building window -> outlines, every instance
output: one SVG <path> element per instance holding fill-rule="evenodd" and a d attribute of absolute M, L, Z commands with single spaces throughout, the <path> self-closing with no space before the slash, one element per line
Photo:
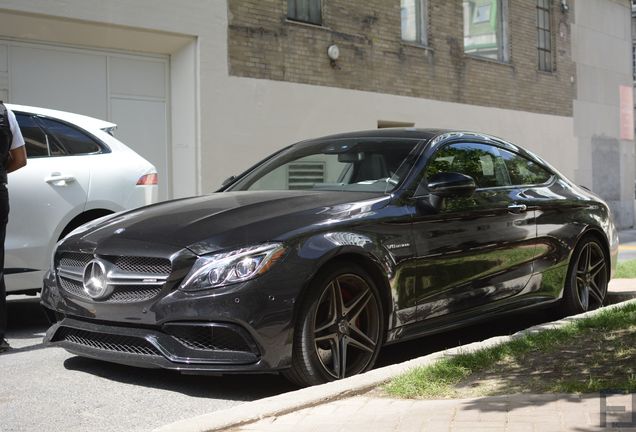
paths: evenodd
<path fill-rule="evenodd" d="M 288 19 L 305 22 L 318 25 L 322 24 L 321 0 L 288 0 L 288 11 L 287 15 Z"/>
<path fill-rule="evenodd" d="M 538 66 L 539 70 L 553 72 L 552 39 L 550 6 L 551 0 L 537 0 L 537 27 L 538 37 L 537 41 L 538 53 Z"/>
<path fill-rule="evenodd" d="M 468 54 L 504 62 L 508 62 L 507 38 L 507 14 L 508 0 L 463 0 L 463 7 L 464 37 L 464 52 Z"/>
<path fill-rule="evenodd" d="M 401 32 L 402 40 L 423 45 L 427 45 L 427 21 L 428 17 L 427 10 L 427 0 L 401 0 Z"/>

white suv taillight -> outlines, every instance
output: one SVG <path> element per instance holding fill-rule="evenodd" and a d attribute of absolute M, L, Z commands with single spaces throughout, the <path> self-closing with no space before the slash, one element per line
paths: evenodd
<path fill-rule="evenodd" d="M 157 185 L 158 183 L 158 174 L 156 173 L 151 173 L 141 176 L 137 182 L 137 185 L 147 186 L 148 185 Z"/>

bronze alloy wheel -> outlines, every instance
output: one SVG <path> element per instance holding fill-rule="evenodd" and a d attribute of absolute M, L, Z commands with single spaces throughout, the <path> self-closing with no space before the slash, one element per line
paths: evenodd
<path fill-rule="evenodd" d="M 373 357 L 380 339 L 378 302 L 367 283 L 360 277 L 354 274 L 343 274 L 332 280 L 325 288 L 318 302 L 314 318 L 314 342 L 317 355 L 321 365 L 328 374 L 335 379 L 339 379 L 359 373 L 366 368 Z"/>
<path fill-rule="evenodd" d="M 603 305 L 607 292 L 609 277 L 609 271 L 606 254 L 601 246 L 596 239 L 590 238 L 586 238 L 578 245 L 573 254 L 573 258 L 570 266 L 568 279 L 569 283 L 569 288 L 564 295 L 564 299 L 567 313 L 570 314 L 580 313 L 597 308 Z"/>
<path fill-rule="evenodd" d="M 383 341 L 384 318 L 378 290 L 371 278 L 363 268 L 353 264 L 324 269 L 316 278 L 302 304 L 295 332 L 292 367 L 283 374 L 289 379 L 302 386 L 313 385 L 344 378 L 363 372 L 371 368 L 375 362 Z"/>

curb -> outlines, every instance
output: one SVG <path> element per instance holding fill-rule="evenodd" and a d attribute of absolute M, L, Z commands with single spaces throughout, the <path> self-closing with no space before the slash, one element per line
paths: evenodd
<path fill-rule="evenodd" d="M 631 304 L 636 304 L 636 299 L 632 299 L 578 315 L 569 317 L 556 321 L 537 325 L 508 336 L 499 336 L 431 354 L 404 362 L 369 371 L 363 374 L 321 385 L 306 388 L 246 403 L 227 409 L 176 422 L 157 428 L 152 432 L 207 432 L 218 431 L 254 422 L 267 417 L 279 416 L 302 409 L 362 393 L 380 385 L 416 367 L 429 365 L 444 356 L 472 352 L 497 345 L 530 334 L 562 327 L 574 321 L 599 314 L 603 311 L 622 307 Z"/>

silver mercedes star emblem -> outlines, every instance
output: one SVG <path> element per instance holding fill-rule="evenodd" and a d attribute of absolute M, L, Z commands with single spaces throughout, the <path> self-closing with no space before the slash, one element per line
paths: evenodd
<path fill-rule="evenodd" d="M 85 292 L 93 299 L 100 299 L 106 297 L 109 293 L 109 287 L 106 269 L 104 263 L 97 259 L 94 259 L 85 266 L 83 274 L 83 287 Z"/>

